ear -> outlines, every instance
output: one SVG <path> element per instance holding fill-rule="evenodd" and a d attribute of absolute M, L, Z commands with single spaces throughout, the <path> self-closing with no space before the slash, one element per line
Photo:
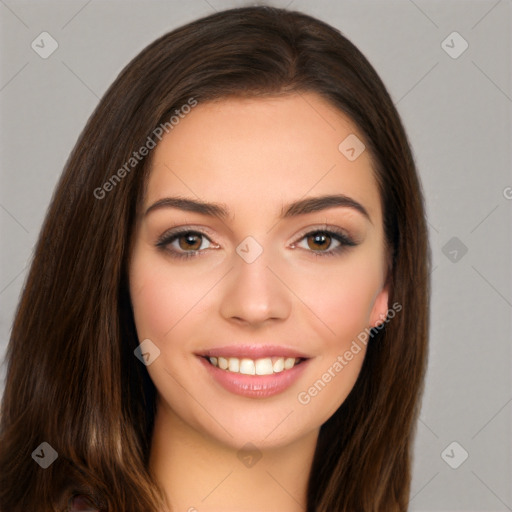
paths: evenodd
<path fill-rule="evenodd" d="M 375 300 L 370 316 L 370 327 L 375 327 L 385 321 L 387 317 L 387 313 L 389 308 L 388 304 L 389 294 L 389 285 L 387 282 L 383 287 L 378 293 Z"/>

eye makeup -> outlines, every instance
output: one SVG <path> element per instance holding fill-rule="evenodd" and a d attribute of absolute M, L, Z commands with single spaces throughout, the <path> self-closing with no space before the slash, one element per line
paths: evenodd
<path fill-rule="evenodd" d="M 156 242 L 156 247 L 164 251 L 172 257 L 180 259 L 186 259 L 201 256 L 207 252 L 207 249 L 218 249 L 220 246 L 214 243 L 204 231 L 188 226 L 178 228 L 174 228 L 164 233 Z M 334 227 L 321 227 L 314 229 L 310 229 L 302 233 L 290 246 L 293 249 L 300 248 L 319 257 L 339 255 L 348 249 L 358 245 L 345 231 Z M 327 243 L 328 245 L 328 250 L 318 250 L 311 248 L 310 239 L 313 239 L 313 244 L 321 245 Z M 185 250 L 183 246 L 177 248 L 174 244 L 184 240 L 188 240 L 189 246 L 192 250 Z M 309 247 L 299 247 L 298 243 L 305 239 Z M 203 243 L 200 239 L 206 239 L 210 245 L 202 248 Z M 201 242 L 198 248 L 193 248 L 197 243 L 197 239 Z M 338 244 L 332 249 L 333 242 Z"/>

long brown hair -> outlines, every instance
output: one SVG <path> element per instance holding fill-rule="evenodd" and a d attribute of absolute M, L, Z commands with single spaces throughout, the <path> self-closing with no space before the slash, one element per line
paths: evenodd
<path fill-rule="evenodd" d="M 3 512 L 64 510 L 72 494 L 86 494 L 104 511 L 155 512 L 164 508 L 163 494 L 150 475 L 148 463 L 155 409 L 155 389 L 145 368 L 132 353 L 138 344 L 127 285 L 127 266 L 137 205 L 141 199 L 149 168 L 149 157 L 126 166 L 134 151 L 156 139 L 154 130 L 193 98 L 198 103 L 221 98 L 316 92 L 355 122 L 371 155 L 381 194 L 385 233 L 391 254 L 389 302 L 403 305 L 403 311 L 370 338 L 362 370 L 352 392 L 333 416 L 322 426 L 308 484 L 307 512 L 407 511 L 411 474 L 411 450 L 426 369 L 430 287 L 430 256 L 422 194 L 409 144 L 398 114 L 380 78 L 361 52 L 332 26 L 304 14 L 270 7 L 248 7 L 219 12 L 167 33 L 148 46 L 123 69 L 93 112 L 66 164 L 48 210 L 14 320 L 7 356 L 7 377 L 1 412 L 0 439 L 0 501 Z M 59 454 L 49 468 L 41 469 L 30 454 L 45 441 Z"/>

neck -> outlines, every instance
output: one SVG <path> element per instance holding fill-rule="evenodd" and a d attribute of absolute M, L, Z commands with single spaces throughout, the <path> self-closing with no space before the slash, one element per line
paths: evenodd
<path fill-rule="evenodd" d="M 157 409 L 150 456 L 150 470 L 167 496 L 172 512 L 303 512 L 306 508 L 307 485 L 318 436 L 318 429 L 289 444 L 277 447 L 256 449 L 242 452 L 235 447 L 229 446 L 190 427 L 160 402 Z"/>

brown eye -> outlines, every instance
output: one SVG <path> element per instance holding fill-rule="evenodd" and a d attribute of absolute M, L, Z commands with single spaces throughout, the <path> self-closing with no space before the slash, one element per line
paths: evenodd
<path fill-rule="evenodd" d="M 304 234 L 298 243 L 293 245 L 293 247 L 300 247 L 307 250 L 316 256 L 329 256 L 338 254 L 349 248 L 357 245 L 350 237 L 341 231 L 325 230 L 317 230 Z"/>
<path fill-rule="evenodd" d="M 190 230 L 181 230 L 179 231 L 173 231 L 166 233 L 157 241 L 156 246 L 172 256 L 185 258 L 192 257 L 205 253 L 205 249 L 215 249 L 219 248 L 218 244 L 213 244 L 205 234 L 198 231 Z"/>
<path fill-rule="evenodd" d="M 309 235 L 305 238 L 307 238 L 309 248 L 315 251 L 322 251 L 329 248 L 331 244 L 332 240 L 331 236 L 321 232 Z"/>
<path fill-rule="evenodd" d="M 186 233 L 177 237 L 179 248 L 183 250 L 191 250 L 195 251 L 200 249 L 202 242 L 202 235 L 193 233 Z"/>

